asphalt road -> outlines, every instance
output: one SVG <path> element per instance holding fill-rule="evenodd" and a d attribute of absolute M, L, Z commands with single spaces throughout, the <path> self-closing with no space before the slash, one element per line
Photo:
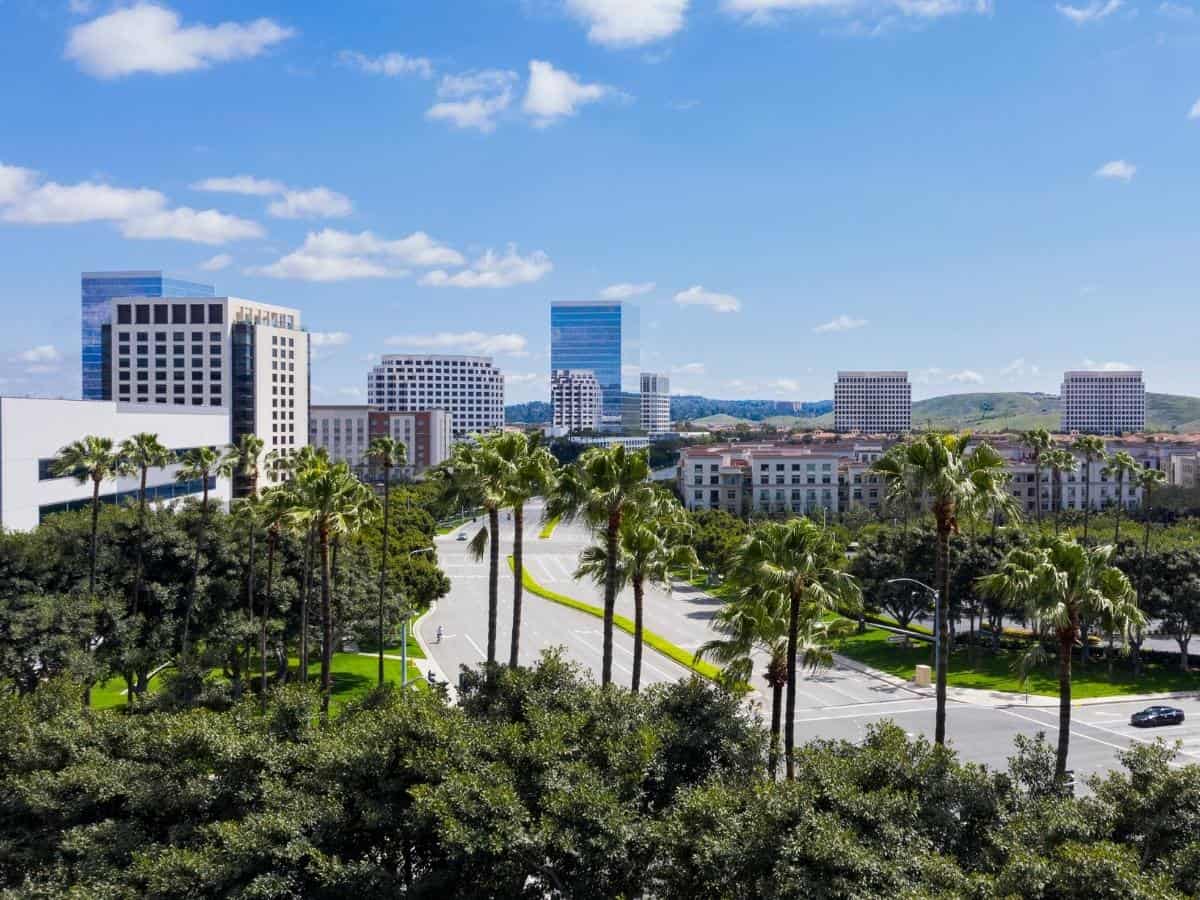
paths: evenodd
<path fill-rule="evenodd" d="M 796 724 L 801 740 L 815 737 L 861 739 L 870 723 L 892 720 L 912 735 L 933 736 L 934 700 L 924 693 L 879 678 L 848 663 L 804 678 L 798 689 Z M 486 657 L 487 561 L 475 563 L 455 534 L 438 539 L 439 558 L 452 583 L 451 593 L 419 624 L 420 631 L 439 667 L 453 680 L 460 665 L 474 666 Z M 1182 741 L 1180 762 L 1200 763 L 1200 696 L 1164 701 L 1184 709 L 1188 720 L 1183 725 L 1147 730 L 1130 727 L 1129 714 L 1150 704 L 1146 701 L 1127 701 L 1079 706 L 1073 710 L 1071 764 L 1079 778 L 1118 766 L 1117 753 L 1138 741 Z M 1042 732 L 1054 743 L 1057 732 L 1057 699 L 1033 696 L 1027 706 L 1022 695 L 1015 695 L 1006 707 L 953 701 L 948 710 L 948 730 L 952 745 L 964 759 L 1002 768 L 1013 751 L 1015 735 Z M 566 655 L 599 675 L 602 637 L 600 620 L 525 592 L 523 606 L 521 663 L 534 662 L 543 648 L 560 646 Z M 538 539 L 540 507 L 527 510 L 525 564 L 535 579 L 547 588 L 600 606 L 602 587 L 572 578 L 579 553 L 591 540 L 580 525 L 560 525 L 551 540 Z M 719 602 L 687 585 L 678 585 L 670 592 L 652 587 L 646 593 L 645 626 L 685 649 L 694 650 L 714 636 L 710 622 Z M 511 553 L 511 522 L 502 519 L 498 658 L 508 660 L 511 628 L 513 580 L 505 558 Z M 688 677 L 689 671 L 647 647 L 643 663 L 643 684 Z M 615 635 L 614 680 L 628 685 L 633 639 L 618 630 Z M 618 611 L 633 617 L 632 592 L 626 591 L 618 598 Z M 750 699 L 768 713 L 767 698 L 757 691 Z M 442 643 L 436 643 L 437 627 L 443 627 Z M 755 688 L 766 688 L 757 674 Z M 476 525 L 461 529 L 471 536 Z"/>

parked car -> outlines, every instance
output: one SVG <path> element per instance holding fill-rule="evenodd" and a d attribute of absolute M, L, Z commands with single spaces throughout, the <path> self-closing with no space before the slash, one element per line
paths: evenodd
<path fill-rule="evenodd" d="M 1184 722 L 1185 716 L 1183 710 L 1167 706 L 1152 706 L 1131 715 L 1130 724 L 1137 727 L 1154 727 L 1163 725 L 1180 724 Z"/>

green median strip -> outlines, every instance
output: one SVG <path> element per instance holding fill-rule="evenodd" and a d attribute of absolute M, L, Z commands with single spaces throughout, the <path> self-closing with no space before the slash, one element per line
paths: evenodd
<path fill-rule="evenodd" d="M 643 628 L 642 636 L 644 643 L 686 668 L 704 677 L 715 681 L 719 679 L 721 671 L 717 666 L 703 661 L 695 661 L 692 654 L 648 629 Z M 531 575 L 528 569 L 523 569 L 522 582 L 524 589 L 542 598 L 577 610 L 602 619 L 605 614 L 602 608 L 549 590 L 538 583 Z M 634 635 L 634 622 L 627 617 L 616 613 L 614 617 L 614 626 L 631 635 Z M 515 570 L 514 558 L 510 555 L 508 559 L 509 568 Z"/>
<path fill-rule="evenodd" d="M 551 538 L 555 530 L 561 521 L 561 516 L 555 516 L 544 524 L 538 535 L 539 539 L 546 540 Z"/>

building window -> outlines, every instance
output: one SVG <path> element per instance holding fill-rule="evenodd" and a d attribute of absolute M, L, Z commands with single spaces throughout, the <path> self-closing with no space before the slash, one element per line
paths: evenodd
<path fill-rule="evenodd" d="M 223 324 L 223 307 L 219 304 L 209 304 L 208 309 L 208 324 Z"/>
<path fill-rule="evenodd" d="M 117 309 L 117 318 L 118 324 L 125 325 L 131 324 L 131 310 L 129 304 L 120 304 Z"/>

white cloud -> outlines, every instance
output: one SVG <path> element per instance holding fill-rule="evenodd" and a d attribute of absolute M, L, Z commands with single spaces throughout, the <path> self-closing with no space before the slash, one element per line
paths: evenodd
<path fill-rule="evenodd" d="M 444 76 L 439 83 L 438 92 L 439 101 L 425 112 L 426 118 L 433 121 L 445 121 L 461 129 L 474 129 L 486 134 L 495 130 L 497 117 L 511 106 L 514 84 L 519 78 L 514 71 L 490 69 Z"/>
<path fill-rule="evenodd" d="M 538 383 L 546 380 L 544 375 L 536 373 L 505 373 L 504 378 L 506 386 Z"/>
<path fill-rule="evenodd" d="M 1056 4 L 1057 11 L 1066 18 L 1078 26 L 1101 20 L 1118 11 L 1123 5 L 1123 0 L 1095 0 L 1085 6 L 1076 6 L 1065 4 Z"/>
<path fill-rule="evenodd" d="M 310 338 L 311 342 L 314 347 L 324 347 L 343 346 L 349 343 L 351 339 L 351 334 L 344 332 L 336 331 L 334 332 L 310 332 Z"/>
<path fill-rule="evenodd" d="M 431 271 L 421 278 L 420 284 L 433 287 L 487 288 L 502 288 L 539 281 L 553 269 L 550 259 L 543 251 L 536 251 L 525 257 L 520 256 L 515 245 L 509 245 L 504 255 L 499 255 L 490 249 L 466 268 L 450 274 L 441 268 Z"/>
<path fill-rule="evenodd" d="M 353 233 L 332 229 L 325 229 L 319 232 L 310 232 L 301 247 L 270 265 L 253 269 L 249 273 L 284 279 L 295 279 L 319 282 L 330 282 L 353 279 L 402 277 L 409 274 L 409 267 L 457 266 L 466 262 L 461 254 L 435 240 L 423 232 L 416 232 L 403 238 L 392 240 L 381 238 L 369 231 Z"/>
<path fill-rule="evenodd" d="M 1136 370 L 1136 367 L 1125 362 L 1115 361 L 1097 362 L 1090 359 L 1084 359 L 1083 364 L 1084 370 L 1103 371 L 1131 371 Z"/>
<path fill-rule="evenodd" d="M 62 361 L 62 354 L 54 345 L 46 344 L 36 346 L 20 352 L 15 356 L 15 361 L 34 364 L 54 364 Z"/>
<path fill-rule="evenodd" d="M 212 177 L 190 185 L 193 190 L 209 192 L 229 193 L 250 196 L 269 196 L 281 194 L 286 190 L 286 186 L 279 181 L 268 179 L 262 179 L 248 175 L 238 175 L 229 177 Z"/>
<path fill-rule="evenodd" d="M 677 304 L 684 306 L 706 306 L 719 313 L 739 312 L 741 308 L 741 302 L 736 296 L 708 291 L 701 285 L 696 285 L 675 295 L 674 299 Z"/>
<path fill-rule="evenodd" d="M 1188 115 L 1188 118 L 1193 120 L 1200 119 L 1200 99 L 1198 99 L 1191 108 Z"/>
<path fill-rule="evenodd" d="M 839 332 L 861 328 L 869 324 L 868 320 L 861 318 L 854 317 L 844 314 L 842 314 L 827 322 L 813 328 L 814 333 L 828 333 Z"/>
<path fill-rule="evenodd" d="M 778 378 L 767 381 L 767 387 L 778 394 L 797 394 L 800 390 L 800 386 L 798 380 L 787 378 Z"/>
<path fill-rule="evenodd" d="M 396 52 L 392 52 L 375 57 L 370 57 L 357 51 L 344 51 L 338 56 L 341 62 L 367 73 L 389 77 L 398 77 L 408 75 L 415 75 L 424 79 L 432 78 L 434 73 L 433 63 L 425 57 L 412 57 Z"/>
<path fill-rule="evenodd" d="M 671 370 L 672 374 L 702 376 L 706 374 L 706 367 L 704 363 L 700 362 L 693 362 L 673 367 Z"/>
<path fill-rule="evenodd" d="M 390 337 L 385 342 L 388 346 L 427 350 L 456 349 L 483 355 L 524 355 L 527 344 L 526 339 L 521 335 L 512 333 L 500 334 L 491 334 L 475 331 L 454 333 L 450 332 L 441 332 L 430 335 L 407 335 Z"/>
<path fill-rule="evenodd" d="M 1040 375 L 1040 368 L 1037 364 L 1027 363 L 1026 358 L 1017 358 L 1000 370 L 1001 377 L 1010 377 L 1014 378 L 1027 376 L 1036 376 Z"/>
<path fill-rule="evenodd" d="M 608 300 L 614 300 L 627 299 L 646 294 L 654 290 L 657 285 L 653 282 L 646 282 L 642 283 L 620 283 L 608 286 L 600 291 L 600 298 Z"/>
<path fill-rule="evenodd" d="M 568 12 L 588 25 L 588 37 L 591 42 L 610 47 L 640 46 L 669 37 L 683 28 L 689 0 L 564 0 Z"/>
<path fill-rule="evenodd" d="M 848 17 L 862 16 L 878 22 L 885 22 L 897 18 L 925 21 L 961 14 L 989 14 L 992 9 L 991 0 L 724 0 L 723 7 L 726 12 L 756 24 L 770 24 L 782 13 L 804 13 Z M 871 29 L 856 21 L 853 32 L 871 33 Z"/>
<path fill-rule="evenodd" d="M 21 197 L 30 191 L 36 183 L 37 173 L 32 170 L 0 163 L 0 205 L 14 203 Z"/>
<path fill-rule="evenodd" d="M 954 383 L 967 384 L 979 384 L 983 383 L 984 379 L 982 375 L 974 370 L 965 369 L 958 372 L 951 373 L 947 376 L 947 380 Z"/>
<path fill-rule="evenodd" d="M 120 226 L 121 233 L 128 238 L 147 239 L 176 239 L 212 245 L 220 245 L 231 241 L 263 237 L 266 233 L 258 223 L 214 210 L 194 210 L 186 206 L 125 219 Z"/>
<path fill-rule="evenodd" d="M 220 271 L 229 267 L 233 263 L 233 258 L 228 254 L 219 254 L 199 264 L 198 268 L 203 271 Z"/>
<path fill-rule="evenodd" d="M 68 5 L 68 9 L 72 14 L 79 15 L 87 15 L 91 13 L 94 7 L 94 0 L 69 0 Z"/>
<path fill-rule="evenodd" d="M 363 394 L 363 390 L 358 387 L 347 386 L 345 387 L 340 387 L 335 391 L 338 396 L 350 398 L 360 398 Z"/>
<path fill-rule="evenodd" d="M 346 196 L 323 187 L 318 187 L 307 190 L 290 190 L 285 192 L 282 198 L 271 203 L 268 207 L 268 213 L 275 218 L 295 219 L 332 218 L 349 216 L 353 210 L 352 204 Z"/>
<path fill-rule="evenodd" d="M 1136 166 L 1124 160 L 1114 160 L 1101 165 L 1094 173 L 1095 177 L 1110 179 L 1118 179 L 1127 182 L 1132 180 L 1137 170 Z"/>
<path fill-rule="evenodd" d="M 65 52 L 66 58 L 73 60 L 86 72 L 100 78 L 116 78 L 140 72 L 168 74 L 207 68 L 214 63 L 251 58 L 294 35 L 294 31 L 265 17 L 246 23 L 226 22 L 215 25 L 182 25 L 179 14 L 160 4 L 139 2 L 72 28 Z"/>
<path fill-rule="evenodd" d="M 532 118 L 536 127 L 546 127 L 559 119 L 575 115 L 581 106 L 599 101 L 611 93 L 612 89 L 606 85 L 582 83 L 569 73 L 555 68 L 551 63 L 533 59 L 529 64 L 530 76 L 523 104 L 523 111 Z"/>

